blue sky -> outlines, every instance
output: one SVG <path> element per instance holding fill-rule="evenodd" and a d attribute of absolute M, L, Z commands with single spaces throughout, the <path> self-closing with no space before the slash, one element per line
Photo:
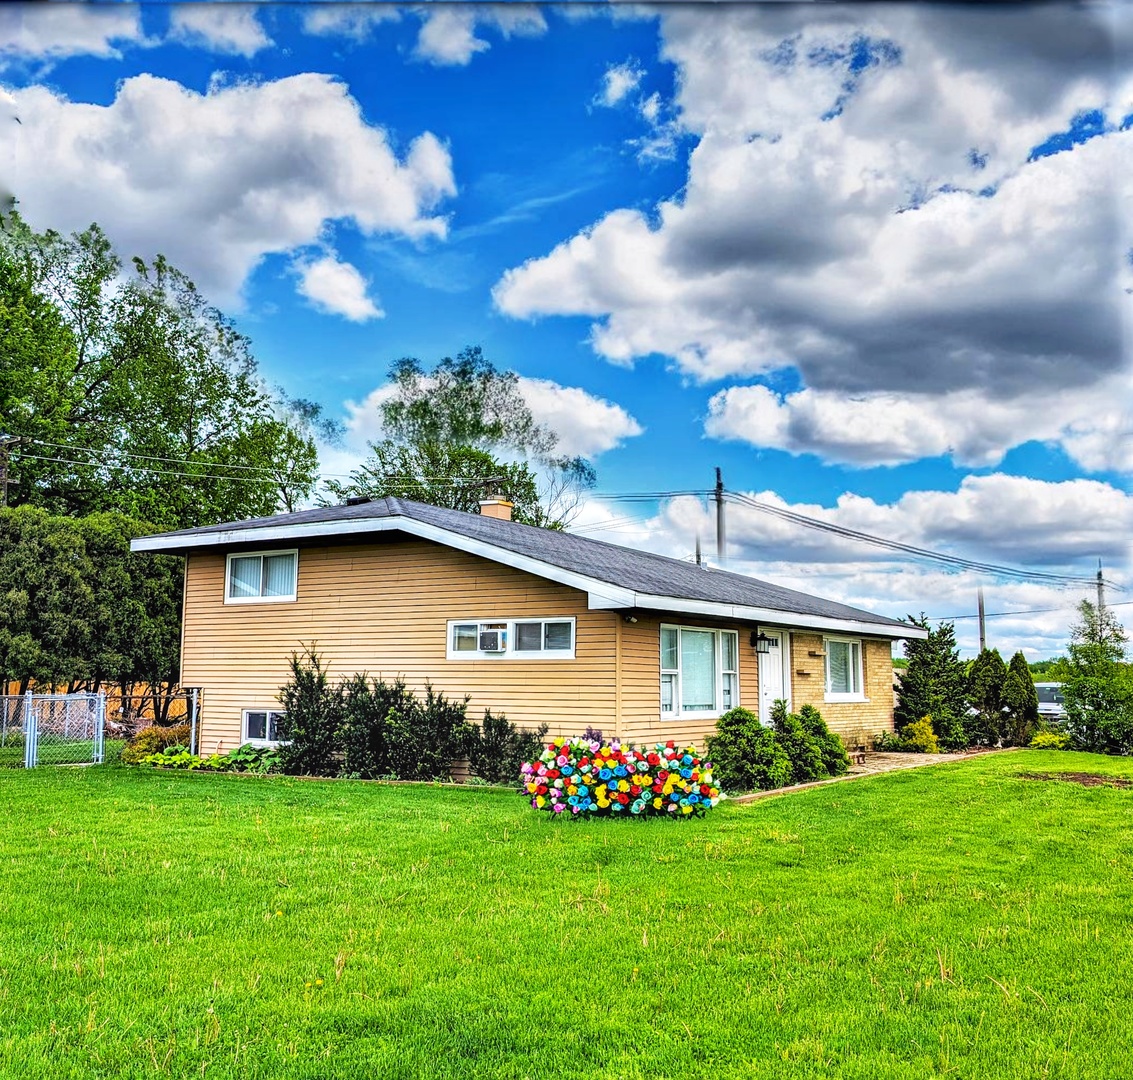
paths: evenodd
<path fill-rule="evenodd" d="M 1114 581 L 1127 581 L 1130 530 L 1129 307 L 1131 232 L 1126 214 L 1133 90 L 1126 8 L 741 5 L 641 8 L 301 4 L 91 5 L 51 3 L 0 8 L 0 80 L 5 108 L 21 117 L 0 146 L 0 179 L 35 226 L 74 229 L 98 219 L 125 254 L 167 254 L 249 334 L 265 376 L 344 420 L 347 440 L 323 456 L 328 473 L 349 469 L 377 434 L 376 403 L 390 361 L 409 354 L 430 362 L 472 343 L 523 378 L 533 410 L 559 427 L 563 448 L 592 457 L 604 492 L 708 488 L 721 465 L 729 488 L 849 527 L 993 562 L 1090 575 L 1100 555 Z M 982 582 L 993 610 L 1057 609 L 995 623 L 995 644 L 1044 656 L 1062 646 L 1077 592 L 912 564 L 732 507 L 730 566 L 891 614 L 969 612 Z M 590 501 L 575 525 L 594 536 L 688 556 L 698 531 L 711 551 L 711 518 L 696 499 L 644 505 Z"/>

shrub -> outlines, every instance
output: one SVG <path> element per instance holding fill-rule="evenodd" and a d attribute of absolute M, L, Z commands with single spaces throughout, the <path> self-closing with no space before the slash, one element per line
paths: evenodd
<path fill-rule="evenodd" d="M 468 697 L 459 702 L 451 701 L 427 684 L 424 703 L 406 690 L 400 680 L 393 685 L 399 696 L 387 716 L 386 738 L 389 746 L 392 772 L 401 779 L 426 780 L 450 778 L 452 761 L 467 755 L 473 730 L 465 719 Z"/>
<path fill-rule="evenodd" d="M 241 746 L 219 759 L 228 771 L 264 774 L 278 770 L 280 756 L 278 748 L 248 743 Z"/>
<path fill-rule="evenodd" d="M 412 696 L 399 679 L 390 684 L 377 680 L 372 683 L 363 674 L 356 674 L 343 684 L 342 723 L 339 738 L 342 754 L 342 774 L 367 779 L 390 776 L 393 772 L 388 735 L 388 719 L 392 710 L 411 708 L 408 701 Z"/>
<path fill-rule="evenodd" d="M 718 803 L 721 793 L 714 782 L 711 764 L 702 761 L 694 747 L 678 748 L 673 741 L 646 749 L 613 741 L 604 746 L 596 741 L 553 739 L 537 759 L 521 766 L 525 793 L 530 796 L 532 807 L 559 815 L 584 816 L 591 815 L 680 816 L 701 815 Z"/>
<path fill-rule="evenodd" d="M 159 754 L 171 746 L 187 746 L 191 738 L 191 726 L 187 723 L 168 726 L 153 725 L 140 729 L 122 750 L 121 760 L 127 764 L 140 764 L 143 758 L 153 754 Z"/>
<path fill-rule="evenodd" d="M 940 753 L 938 736 L 934 733 L 932 717 L 926 716 L 919 720 L 906 726 L 902 733 L 901 741 L 903 749 L 907 751 L 934 754 Z"/>
<path fill-rule="evenodd" d="M 707 739 L 707 751 L 713 763 L 713 774 L 723 789 L 735 792 L 772 789 L 786 785 L 791 780 L 791 761 L 772 730 L 763 726 L 751 711 L 737 706 L 721 716 L 717 723 L 717 734 Z"/>
<path fill-rule="evenodd" d="M 771 711 L 772 725 L 778 741 L 790 760 L 791 766 L 791 783 L 803 783 L 828 777 L 821 750 L 817 741 L 804 727 L 798 715 L 789 713 L 785 701 L 781 699 L 775 702 Z"/>
<path fill-rule="evenodd" d="M 490 783 L 501 784 L 515 782 L 524 763 L 538 757 L 549 726 L 544 724 L 534 731 L 517 727 L 502 715 L 494 716 L 490 709 L 485 711 L 482 724 L 473 728 L 468 750 L 471 766 L 476 776 Z M 589 739 L 584 736 L 584 741 L 601 743 L 601 739 Z"/>
<path fill-rule="evenodd" d="M 880 752 L 901 752 L 907 749 L 905 742 L 898 733 L 882 731 L 874 735 L 873 742 L 875 751 Z"/>
<path fill-rule="evenodd" d="M 1071 743 L 1070 736 L 1063 732 L 1055 731 L 1040 731 L 1035 733 L 1029 744 L 1031 748 L 1047 750 L 1069 750 Z"/>
<path fill-rule="evenodd" d="M 284 741 L 279 748 L 279 759 L 282 772 L 294 775 L 334 776 L 338 771 L 338 735 L 343 715 L 343 694 L 341 688 L 331 686 L 326 670 L 313 648 L 308 648 L 301 657 L 294 652 L 290 659 L 291 681 L 280 690 L 279 697 L 285 714 L 278 722 L 278 735 Z"/>
<path fill-rule="evenodd" d="M 214 771 L 224 770 L 227 766 L 227 757 L 215 754 L 204 759 L 179 746 L 170 746 L 160 753 L 145 755 L 138 764 L 165 768 L 191 770 Z"/>
<path fill-rule="evenodd" d="M 819 710 L 811 704 L 804 704 L 800 709 L 798 715 L 802 727 L 817 743 L 825 769 L 830 776 L 844 775 L 849 769 L 850 761 L 843 742 L 837 734 L 830 732 Z"/>

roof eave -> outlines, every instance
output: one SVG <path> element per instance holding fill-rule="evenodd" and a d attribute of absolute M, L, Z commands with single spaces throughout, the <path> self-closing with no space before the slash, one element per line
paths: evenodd
<path fill-rule="evenodd" d="M 345 535 L 402 532 L 494 561 L 585 592 L 590 610 L 640 609 L 690 614 L 777 626 L 848 632 L 896 639 L 925 637 L 927 633 L 918 627 L 826 617 L 750 606 L 641 593 L 584 575 L 405 515 L 388 516 L 225 529 L 201 534 L 161 534 L 139 537 L 131 541 L 132 552 L 159 552 L 184 555 L 242 545 L 330 538 Z"/>

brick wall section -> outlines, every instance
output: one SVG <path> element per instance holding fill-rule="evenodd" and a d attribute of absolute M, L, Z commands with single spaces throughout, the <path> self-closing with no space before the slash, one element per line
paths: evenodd
<path fill-rule="evenodd" d="M 893 673 L 890 641 L 862 638 L 863 685 L 867 702 L 825 702 L 824 697 L 825 668 L 823 656 L 811 657 L 810 652 L 823 653 L 823 636 L 795 630 L 791 635 L 792 655 L 792 703 L 794 710 L 809 702 L 820 710 L 830 729 L 842 735 L 849 746 L 863 739 L 868 746 L 871 736 L 881 731 L 893 731 Z"/>

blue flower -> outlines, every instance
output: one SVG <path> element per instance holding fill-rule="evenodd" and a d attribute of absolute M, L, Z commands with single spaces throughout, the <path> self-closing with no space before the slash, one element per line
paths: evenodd
<path fill-rule="evenodd" d="M 691 805 L 695 805 L 700 802 L 700 797 L 695 794 L 691 794 L 688 798 L 688 803 Z"/>
<path fill-rule="evenodd" d="M 568 803 L 572 806 L 577 806 L 580 801 L 577 795 L 573 795 L 568 798 Z"/>
<path fill-rule="evenodd" d="M 569 765 L 564 765 L 561 770 L 561 774 L 564 776 L 570 776 L 575 770 Z"/>
<path fill-rule="evenodd" d="M 687 765 L 691 765 L 693 760 L 691 756 L 686 753 L 681 759 L 682 764 Z"/>
<path fill-rule="evenodd" d="M 673 802 L 679 802 L 681 797 L 679 793 L 675 791 L 670 794 L 669 799 Z"/>
<path fill-rule="evenodd" d="M 618 765 L 614 770 L 614 775 L 618 777 L 624 777 L 628 774 L 624 765 Z"/>
<path fill-rule="evenodd" d="M 578 788 L 578 796 L 581 798 L 586 798 L 589 794 L 589 789 L 584 785 L 580 785 Z"/>
<path fill-rule="evenodd" d="M 684 768 L 680 770 L 680 776 L 686 780 L 691 778 L 691 769 Z"/>
<path fill-rule="evenodd" d="M 605 780 L 609 780 L 612 774 L 610 769 L 606 768 L 600 769 L 599 775 L 600 779 Z"/>

